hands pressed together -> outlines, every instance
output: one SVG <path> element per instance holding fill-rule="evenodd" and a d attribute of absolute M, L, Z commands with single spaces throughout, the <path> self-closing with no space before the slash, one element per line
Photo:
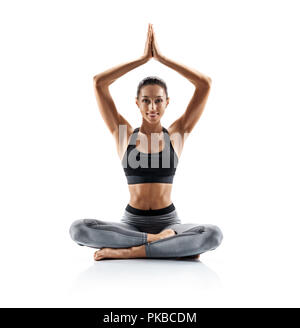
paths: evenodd
<path fill-rule="evenodd" d="M 149 23 L 148 26 L 148 31 L 146 43 L 143 58 L 150 60 L 152 57 L 156 59 L 157 60 L 159 60 L 161 57 L 162 56 L 158 48 L 158 47 L 154 31 L 153 30 L 153 25 Z"/>

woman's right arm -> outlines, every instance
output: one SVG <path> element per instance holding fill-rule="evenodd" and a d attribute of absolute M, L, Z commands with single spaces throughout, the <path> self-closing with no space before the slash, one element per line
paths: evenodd
<path fill-rule="evenodd" d="M 96 98 L 100 112 L 103 118 L 111 133 L 117 137 L 118 137 L 118 133 L 119 125 L 127 125 L 127 129 L 132 129 L 131 125 L 127 121 L 117 110 L 114 102 L 109 91 L 109 85 L 113 83 L 117 79 L 126 73 L 150 60 L 143 56 L 139 59 L 122 64 L 107 70 L 95 76 L 94 77 L 94 87 Z"/>
<path fill-rule="evenodd" d="M 146 42 L 143 56 L 142 56 L 136 60 L 125 63 L 122 64 L 107 70 L 95 76 L 94 77 L 94 88 L 98 105 L 102 116 L 111 133 L 112 133 L 117 141 L 119 140 L 119 125 L 127 125 L 127 137 L 133 132 L 133 128 L 131 126 L 127 121 L 117 110 L 109 91 L 109 85 L 126 73 L 141 65 L 145 63 L 152 58 L 152 28 L 151 24 L 148 24 L 148 30 Z"/>

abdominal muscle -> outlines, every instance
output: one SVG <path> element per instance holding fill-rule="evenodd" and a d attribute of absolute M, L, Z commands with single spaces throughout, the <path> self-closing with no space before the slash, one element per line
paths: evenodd
<path fill-rule="evenodd" d="M 171 198 L 172 184 L 158 183 L 144 183 L 138 184 L 128 185 L 130 194 L 130 198 L 129 205 L 135 208 L 144 210 L 155 209 L 160 209 L 168 206 L 172 204 Z"/>

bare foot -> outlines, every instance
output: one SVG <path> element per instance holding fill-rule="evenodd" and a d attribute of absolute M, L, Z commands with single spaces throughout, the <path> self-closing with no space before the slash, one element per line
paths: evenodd
<path fill-rule="evenodd" d="M 117 248 L 119 249 L 113 248 L 103 248 L 99 250 L 94 253 L 94 260 L 97 261 L 101 260 L 105 258 L 113 258 L 122 259 L 137 258 L 146 257 L 145 246 L 146 245 L 140 245 L 142 246 L 138 246 L 129 248 Z"/>
<path fill-rule="evenodd" d="M 147 242 L 151 242 L 162 239 L 173 236 L 176 234 L 174 230 L 172 229 L 167 229 L 157 234 L 147 234 Z"/>
<path fill-rule="evenodd" d="M 102 248 L 94 253 L 94 260 L 98 261 L 103 259 L 106 258 L 128 258 L 130 249 L 124 248 L 120 249 L 108 248 Z"/>

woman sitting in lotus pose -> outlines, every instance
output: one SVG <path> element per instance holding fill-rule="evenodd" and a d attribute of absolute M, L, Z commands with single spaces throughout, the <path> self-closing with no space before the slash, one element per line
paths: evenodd
<path fill-rule="evenodd" d="M 179 158 L 181 154 L 186 137 L 192 130 L 203 112 L 211 86 L 211 79 L 203 74 L 175 62 L 162 55 L 158 48 L 152 24 L 149 24 L 146 44 L 144 54 L 138 59 L 118 66 L 94 76 L 94 88 L 100 112 L 109 130 L 115 139 L 119 156 L 127 179 L 130 196 L 130 200 L 125 209 L 120 222 L 90 219 L 83 219 L 77 220 L 71 225 L 70 232 L 71 238 L 80 245 L 99 249 L 93 254 L 96 261 L 106 258 L 195 258 L 199 258 L 200 254 L 218 248 L 223 238 L 221 230 L 215 225 L 208 224 L 182 223 L 171 199 L 172 184 Z M 117 110 L 109 91 L 109 85 L 126 73 L 150 60 L 153 58 L 175 70 L 188 79 L 195 87 L 195 92 L 185 112 L 167 128 L 161 126 L 161 119 L 169 103 L 167 87 L 164 81 L 157 77 L 147 77 L 139 83 L 137 91 L 136 102 L 141 114 L 142 122 L 141 126 L 134 129 L 130 124 Z"/>

